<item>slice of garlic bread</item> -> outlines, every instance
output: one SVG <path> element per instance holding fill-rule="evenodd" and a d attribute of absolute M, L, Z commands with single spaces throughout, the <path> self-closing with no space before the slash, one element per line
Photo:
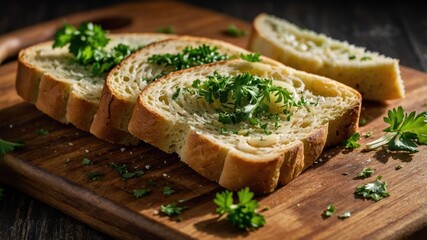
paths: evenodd
<path fill-rule="evenodd" d="M 68 52 L 67 48 L 52 48 L 52 42 L 46 42 L 21 50 L 19 54 L 16 87 L 18 94 L 25 100 L 36 105 L 38 109 L 56 120 L 65 123 L 71 123 L 82 130 L 89 131 L 94 115 L 98 107 L 105 76 L 94 75 L 87 67 L 76 62 L 74 56 Z M 145 34 L 109 34 L 111 40 L 106 49 L 110 49 L 118 44 L 125 44 L 132 48 L 141 47 L 150 43 L 168 38 L 171 35 L 163 34 L 156 34 L 149 33 Z"/>
<path fill-rule="evenodd" d="M 242 53 L 248 54 L 249 52 L 232 44 L 217 40 L 198 37 L 182 36 L 154 43 L 134 53 L 113 69 L 108 76 L 102 94 L 100 105 L 91 127 L 91 133 L 100 138 L 114 143 L 127 144 L 135 144 L 138 140 L 128 133 L 128 125 L 135 103 L 140 92 L 153 81 L 161 76 L 177 70 L 212 62 L 219 61 L 230 58 L 237 58 Z M 278 62 L 268 59 L 264 59 L 272 64 L 281 65 Z"/>
<path fill-rule="evenodd" d="M 270 193 L 278 186 L 290 182 L 315 161 L 325 146 L 333 145 L 341 142 L 357 130 L 361 103 L 361 96 L 357 91 L 336 81 L 283 66 L 276 66 L 260 63 L 254 63 L 236 59 L 192 68 L 172 73 L 161 78 L 144 89 L 139 97 L 129 124 L 130 133 L 168 153 L 176 152 L 184 162 L 200 174 L 228 189 L 236 190 L 248 186 L 257 193 Z"/>
<path fill-rule="evenodd" d="M 361 47 L 357 47 L 346 42 L 335 40 L 322 34 L 318 34 L 312 31 L 299 28 L 299 27 L 284 20 L 265 14 L 260 14 L 255 19 L 253 23 L 253 29 L 249 45 L 250 50 L 259 52 L 266 56 L 277 60 L 289 66 L 297 69 L 327 77 L 345 84 L 359 91 L 366 100 L 384 100 L 400 98 L 404 98 L 404 86 L 401 78 L 398 60 L 383 56 L 375 52 L 370 52 Z"/>

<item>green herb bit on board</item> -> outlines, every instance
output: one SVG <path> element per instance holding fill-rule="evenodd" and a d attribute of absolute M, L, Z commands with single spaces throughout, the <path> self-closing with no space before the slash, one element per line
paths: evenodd
<path fill-rule="evenodd" d="M 165 188 L 164 186 L 163 192 L 162 190 L 163 195 L 171 195 L 175 193 L 176 192 L 172 187 L 168 186 L 166 186 Z"/>
<path fill-rule="evenodd" d="M 356 175 L 361 178 L 366 178 L 371 176 L 374 172 L 374 170 L 368 167 L 369 168 L 365 167 L 364 167 L 361 172 L 360 172 Z"/>
<path fill-rule="evenodd" d="M 326 218 L 331 217 L 334 213 L 336 210 L 336 208 L 334 204 L 329 204 L 326 209 L 323 213 L 323 216 Z"/>
<path fill-rule="evenodd" d="M 219 215 L 227 214 L 227 219 L 235 226 L 240 229 L 253 230 L 261 227 L 265 225 L 266 223 L 264 216 L 256 212 L 259 205 L 257 201 L 253 199 L 254 195 L 249 189 L 250 188 L 246 187 L 238 192 L 237 194 L 239 202 L 235 204 L 233 202 L 233 193 L 229 191 L 225 191 L 220 193 L 217 193 L 214 202 L 218 207 L 216 211 Z"/>
<path fill-rule="evenodd" d="M 49 133 L 49 131 L 42 128 L 38 129 L 36 129 L 36 133 L 41 136 L 46 135 L 50 134 Z"/>
<path fill-rule="evenodd" d="M 343 219 L 351 217 L 351 212 L 350 211 L 346 211 L 337 217 L 340 219 Z"/>
<path fill-rule="evenodd" d="M 182 211 L 186 209 L 188 209 L 188 207 L 186 206 L 181 207 L 175 204 L 169 204 L 167 205 L 161 205 L 161 209 L 160 207 L 161 212 L 168 216 L 172 216 L 181 214 Z"/>
<path fill-rule="evenodd" d="M 23 146 L 23 144 L 19 143 L 11 142 L 4 140 L 0 138 L 0 157 L 4 155 L 9 152 L 11 152 L 17 148 L 19 148 Z"/>
<path fill-rule="evenodd" d="M 383 130 L 386 134 L 380 138 L 369 143 L 366 146 L 368 150 L 372 150 L 384 145 L 387 145 L 389 150 L 396 151 L 403 151 L 411 153 L 417 152 L 417 146 L 423 144 L 427 144 L 427 114 L 423 113 L 417 115 L 415 111 L 409 113 L 404 113 L 403 107 L 399 106 L 398 109 L 394 108 L 388 111 L 388 116 L 384 118 L 384 122 L 388 123 L 390 126 Z"/>
<path fill-rule="evenodd" d="M 358 133 L 354 133 L 356 134 L 352 134 L 348 139 L 344 141 L 344 147 L 347 149 L 354 149 L 360 147 L 360 144 L 356 141 L 360 140 L 360 134 Z"/>
<path fill-rule="evenodd" d="M 378 201 L 389 196 L 390 196 L 390 194 L 387 189 L 387 182 L 381 182 L 381 176 L 378 176 L 376 180 L 374 182 L 366 184 L 367 185 L 358 186 L 356 189 L 355 194 L 362 197 L 367 199 L 371 199 L 375 201 Z"/>
<path fill-rule="evenodd" d="M 137 199 L 138 199 L 149 194 L 152 191 L 149 189 L 135 189 L 137 190 L 133 190 L 133 196 Z"/>
<path fill-rule="evenodd" d="M 175 28 L 172 26 L 166 26 L 162 27 L 158 27 L 156 30 L 157 33 L 174 34 L 175 32 Z"/>
<path fill-rule="evenodd" d="M 105 175 L 105 173 L 99 172 L 91 172 L 87 174 L 87 176 L 90 180 L 95 181 L 102 180 Z"/>
<path fill-rule="evenodd" d="M 229 24 L 231 25 L 228 25 L 227 29 L 223 31 L 224 34 L 233 37 L 242 37 L 247 35 L 246 31 L 239 28 L 235 25 L 233 24 Z"/>
<path fill-rule="evenodd" d="M 93 164 L 93 160 L 92 162 L 91 160 L 87 158 L 83 158 L 82 163 L 82 164 L 86 166 L 91 165 Z"/>

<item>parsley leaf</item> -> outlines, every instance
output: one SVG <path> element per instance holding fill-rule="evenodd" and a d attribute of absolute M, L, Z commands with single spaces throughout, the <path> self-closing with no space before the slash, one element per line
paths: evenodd
<path fill-rule="evenodd" d="M 167 26 L 163 27 L 158 27 L 156 30 L 157 33 L 174 34 L 175 32 L 175 28 L 172 26 Z"/>
<path fill-rule="evenodd" d="M 245 30 L 239 29 L 236 25 L 232 24 L 231 24 L 229 25 L 228 25 L 227 29 L 223 31 L 224 34 L 233 37 L 239 37 L 246 36 L 247 34 Z"/>
<path fill-rule="evenodd" d="M 255 195 L 249 190 L 248 186 L 237 193 L 239 201 L 237 204 L 233 204 L 233 193 L 229 191 L 225 191 L 221 193 L 217 193 L 214 202 L 218 207 L 216 210 L 217 213 L 222 215 L 227 213 L 227 219 L 234 225 L 240 229 L 253 230 L 264 226 L 266 222 L 263 215 L 255 212 L 256 208 L 258 208 L 258 202 L 252 199 Z"/>
<path fill-rule="evenodd" d="M 412 153 L 418 151 L 416 147 L 420 144 L 427 144 L 427 115 L 423 113 L 416 115 L 416 112 L 414 111 L 408 114 L 404 112 L 403 108 L 400 105 L 398 108 L 394 108 L 388 111 L 388 116 L 384 118 L 384 122 L 388 123 L 390 126 L 383 130 L 386 134 L 382 137 L 367 144 L 367 149 L 371 150 L 379 147 L 383 145 L 387 145 L 389 150 L 396 151 L 404 151 Z"/>
<path fill-rule="evenodd" d="M 346 211 L 340 215 L 339 216 L 338 218 L 341 219 L 343 219 L 351 217 L 351 212 L 350 211 Z"/>
<path fill-rule="evenodd" d="M 361 118 L 359 121 L 359 126 L 363 126 L 367 124 L 367 120 L 365 118 Z"/>
<path fill-rule="evenodd" d="M 222 54 L 218 52 L 218 48 L 203 44 L 203 45 L 196 47 L 189 46 L 184 48 L 181 53 L 173 54 L 154 54 L 148 58 L 148 63 L 160 65 L 166 67 L 172 67 L 173 71 L 185 69 L 196 66 L 228 59 L 229 58 L 226 54 Z M 164 75 L 169 72 L 165 72 Z"/>
<path fill-rule="evenodd" d="M 387 190 L 387 182 L 381 182 L 381 176 L 378 176 L 376 180 L 374 182 L 366 184 L 367 185 L 358 186 L 356 189 L 355 194 L 359 196 L 361 196 L 365 198 L 375 200 L 373 201 L 378 201 L 389 196 L 390 196 L 390 194 Z"/>
<path fill-rule="evenodd" d="M 6 154 L 7 153 L 12 151 L 23 146 L 23 144 L 11 142 L 4 140 L 0 138 L 0 157 Z"/>
<path fill-rule="evenodd" d="M 36 133 L 39 135 L 48 135 L 49 133 L 49 131 L 42 128 L 40 129 L 36 129 Z"/>
<path fill-rule="evenodd" d="M 164 186 L 163 193 L 165 195 L 171 195 L 175 193 L 176 192 L 172 187 L 168 186 L 166 186 L 165 188 Z"/>
<path fill-rule="evenodd" d="M 336 210 L 336 208 L 334 204 L 329 204 L 323 214 L 324 217 L 327 218 L 333 215 L 333 214 Z"/>
<path fill-rule="evenodd" d="M 175 204 L 170 204 L 166 205 L 161 205 L 161 212 L 168 216 L 171 216 L 178 215 L 184 210 L 188 208 L 187 206 L 182 207 L 178 206 Z"/>
<path fill-rule="evenodd" d="M 94 75 L 101 75 L 107 73 L 112 68 L 123 60 L 127 56 L 138 49 L 132 49 L 128 46 L 123 44 L 119 44 L 109 51 L 105 48 L 110 40 L 107 36 L 105 31 L 98 25 L 89 22 L 81 24 L 78 29 L 69 24 L 66 24 L 56 32 L 53 45 L 53 48 L 63 47 L 68 45 L 69 52 L 75 56 L 77 62 L 88 67 Z"/>
<path fill-rule="evenodd" d="M 87 176 L 90 180 L 95 181 L 102 180 L 102 179 L 105 175 L 104 173 L 100 172 L 91 172 L 87 174 Z"/>
<path fill-rule="evenodd" d="M 115 162 L 110 162 L 110 167 L 116 170 L 117 172 L 125 181 L 130 179 L 132 178 L 139 177 L 144 175 L 144 173 L 142 170 L 138 170 L 134 172 L 129 172 L 126 164 L 117 165 Z"/>
<path fill-rule="evenodd" d="M 371 176 L 374 172 L 374 170 L 370 168 L 364 167 L 361 172 L 358 173 L 357 176 L 362 178 L 366 178 Z"/>
<path fill-rule="evenodd" d="M 346 149 L 352 149 L 360 147 L 360 144 L 356 141 L 360 140 L 360 134 L 358 133 L 354 133 L 356 134 L 352 134 L 348 139 L 344 141 L 344 145 Z"/>
<path fill-rule="evenodd" d="M 149 189 L 135 189 L 137 190 L 133 190 L 133 194 L 136 199 L 138 199 L 149 194 L 152 191 Z"/>
<path fill-rule="evenodd" d="M 258 52 L 255 53 L 253 53 L 243 54 L 243 53 L 240 55 L 241 59 L 242 59 L 249 62 L 261 62 L 260 56 L 262 55 Z"/>
<path fill-rule="evenodd" d="M 86 158 L 83 158 L 82 163 L 82 164 L 87 166 L 93 164 L 93 163 L 90 159 Z"/>

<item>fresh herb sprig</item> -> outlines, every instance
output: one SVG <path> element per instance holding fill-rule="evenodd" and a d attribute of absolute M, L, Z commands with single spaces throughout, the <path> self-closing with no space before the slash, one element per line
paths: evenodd
<path fill-rule="evenodd" d="M 364 178 L 370 177 L 374 172 L 374 170 L 368 167 L 364 167 L 361 172 L 360 171 L 357 175 L 357 177 Z"/>
<path fill-rule="evenodd" d="M 133 196 L 137 199 L 138 199 L 151 193 L 151 189 L 135 189 L 137 190 L 133 190 Z"/>
<path fill-rule="evenodd" d="M 254 53 L 252 53 L 244 54 L 242 53 L 240 56 L 241 59 L 249 62 L 261 62 L 260 56 L 262 55 L 258 52 Z"/>
<path fill-rule="evenodd" d="M 19 148 L 23 146 L 23 144 L 19 143 L 12 142 L 4 140 L 0 138 L 0 157 L 4 155 L 9 152 L 11 152 L 17 148 Z"/>
<path fill-rule="evenodd" d="M 417 146 L 420 144 L 427 144 L 427 113 L 422 113 L 417 115 L 415 111 L 408 114 L 404 112 L 403 108 L 400 105 L 398 108 L 394 108 L 388 111 L 388 116 L 384 118 L 384 122 L 388 123 L 390 126 L 383 130 L 386 134 L 380 138 L 377 139 L 371 142 L 366 145 L 367 149 L 370 150 L 375 149 L 383 145 L 387 145 L 389 150 L 396 151 L 405 151 L 411 153 L 417 152 Z"/>
<path fill-rule="evenodd" d="M 263 123 L 262 119 L 268 118 L 276 120 L 274 128 L 279 128 L 278 121 L 278 114 L 285 114 L 289 120 L 291 115 L 289 108 L 295 106 L 304 106 L 309 104 L 303 97 L 298 102 L 294 97 L 287 89 L 279 86 L 273 85 L 273 80 L 260 78 L 249 73 L 245 73 L 234 76 L 225 76 L 216 72 L 212 75 L 207 76 L 208 80 L 203 82 L 198 79 L 193 82 L 192 86 L 198 95 L 211 104 L 218 100 L 222 105 L 215 109 L 219 114 L 218 121 L 224 124 L 237 124 L 246 121 L 250 124 L 258 127 L 264 130 L 266 134 L 272 133 L 267 128 L 267 123 Z M 273 113 L 270 110 L 271 95 L 275 97 L 274 103 L 281 106 L 281 112 Z"/>
<path fill-rule="evenodd" d="M 256 212 L 259 205 L 257 201 L 253 199 L 254 195 L 249 189 L 248 186 L 237 193 L 239 201 L 237 204 L 233 204 L 233 193 L 229 191 L 225 191 L 220 193 L 217 193 L 214 202 L 218 207 L 216 211 L 219 215 L 227 214 L 227 219 L 234 225 L 239 229 L 252 230 L 259 228 L 265 225 L 266 223 L 264 216 Z"/>
<path fill-rule="evenodd" d="M 347 149 L 354 149 L 360 147 L 360 144 L 356 141 L 360 140 L 360 134 L 358 133 L 354 133 L 356 134 L 352 134 L 348 139 L 344 141 L 344 147 Z"/>
<path fill-rule="evenodd" d="M 127 56 L 137 49 L 132 49 L 128 46 L 123 44 L 119 44 L 109 51 L 107 51 L 106 47 L 110 40 L 107 35 L 107 32 L 100 26 L 89 22 L 81 24 L 77 29 L 70 24 L 66 24 L 56 32 L 53 45 L 53 48 L 63 47 L 68 45 L 69 52 L 75 56 L 77 62 L 88 67 L 94 75 L 101 75 L 107 73 L 112 68 L 123 60 Z"/>
<path fill-rule="evenodd" d="M 334 204 L 329 204 L 326 209 L 323 213 L 323 216 L 326 218 L 331 217 L 334 213 L 336 210 L 336 208 Z"/>
<path fill-rule="evenodd" d="M 364 198 L 371 199 L 375 201 L 378 201 L 389 196 L 390 196 L 390 194 L 387 189 L 387 182 L 382 182 L 381 180 L 382 176 L 378 176 L 376 180 L 374 182 L 363 185 L 356 188 L 355 194 Z"/>
<path fill-rule="evenodd" d="M 180 70 L 204 64 L 225 60 L 229 58 L 226 54 L 222 54 L 218 52 L 218 48 L 203 44 L 203 45 L 196 47 L 189 46 L 184 48 L 181 53 L 173 54 L 154 54 L 148 58 L 148 63 L 160 65 L 166 67 L 172 67 L 173 71 Z"/>
<path fill-rule="evenodd" d="M 161 205 L 160 209 L 162 213 L 163 213 L 168 216 L 172 216 L 181 214 L 182 211 L 188 209 L 188 207 L 186 206 L 181 207 L 175 204 L 170 204 L 166 205 Z"/>

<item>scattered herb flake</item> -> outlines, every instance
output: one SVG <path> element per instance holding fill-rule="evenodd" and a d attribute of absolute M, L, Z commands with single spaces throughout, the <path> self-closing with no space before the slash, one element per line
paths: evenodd
<path fill-rule="evenodd" d="M 162 27 L 158 27 L 156 30 L 157 33 L 174 34 L 175 32 L 175 28 L 172 26 L 166 26 Z"/>
<path fill-rule="evenodd" d="M 23 144 L 19 143 L 11 142 L 4 140 L 0 138 L 0 157 L 4 155 L 9 152 L 11 152 L 17 148 L 19 148 L 23 146 Z"/>
<path fill-rule="evenodd" d="M 233 37 L 239 37 L 246 36 L 246 31 L 239 28 L 235 25 L 233 24 L 229 24 L 231 25 L 228 25 L 227 29 L 223 31 L 224 34 Z"/>
<path fill-rule="evenodd" d="M 372 133 L 374 132 L 370 131 L 363 134 L 364 139 L 365 138 L 368 138 L 372 136 L 374 134 Z"/>
<path fill-rule="evenodd" d="M 249 188 L 247 187 L 237 193 L 239 201 L 237 204 L 233 204 L 233 193 L 229 191 L 225 191 L 220 193 L 217 193 L 214 202 L 218 207 L 216 211 L 219 215 L 227 214 L 227 219 L 234 225 L 239 229 L 252 230 L 259 228 L 265 225 L 266 223 L 264 216 L 256 212 L 256 208 L 258 208 L 258 202 L 253 199 L 254 193 L 250 192 Z"/>
<path fill-rule="evenodd" d="M 172 96 L 172 99 L 175 100 L 176 100 L 180 93 L 181 89 L 182 88 L 176 88 L 176 90 Z"/>
<path fill-rule="evenodd" d="M 360 119 L 359 124 L 359 126 L 363 126 L 367 124 L 367 120 L 365 118 L 361 118 L 363 119 Z"/>
<path fill-rule="evenodd" d="M 360 144 L 356 141 L 360 140 L 360 134 L 358 133 L 354 133 L 356 134 L 352 134 L 348 139 L 344 141 L 344 145 L 346 149 L 352 149 L 360 147 Z"/>
<path fill-rule="evenodd" d="M 133 190 L 133 196 L 137 199 L 138 199 L 149 194 L 152 191 L 149 189 L 135 189 L 137 190 Z"/>
<path fill-rule="evenodd" d="M 329 204 L 323 214 L 324 217 L 326 218 L 331 217 L 336 210 L 336 208 L 334 204 Z"/>
<path fill-rule="evenodd" d="M 403 166 L 403 165 L 399 164 L 395 166 L 395 170 L 399 170 L 404 167 Z"/>
<path fill-rule="evenodd" d="M 161 209 L 160 207 L 161 212 L 168 216 L 171 216 L 178 215 L 184 210 L 188 208 L 187 206 L 182 207 L 178 206 L 175 204 L 170 204 L 166 205 L 161 205 Z"/>
<path fill-rule="evenodd" d="M 350 60 L 355 60 L 356 58 L 356 56 L 355 55 L 351 55 L 347 58 Z"/>
<path fill-rule="evenodd" d="M 82 164 L 87 166 L 93 164 L 93 163 L 90 159 L 86 158 L 83 158 L 82 163 Z"/>
<path fill-rule="evenodd" d="M 355 194 L 362 197 L 367 199 L 371 199 L 375 201 L 378 201 L 389 196 L 390 196 L 390 194 L 387 190 L 387 182 L 381 182 L 381 176 L 378 176 L 376 180 L 374 182 L 366 184 L 367 185 L 358 186 L 356 189 Z"/>
<path fill-rule="evenodd" d="M 171 195 L 175 193 L 176 192 L 172 187 L 168 186 L 164 187 L 163 191 L 162 191 L 164 195 Z"/>
<path fill-rule="evenodd" d="M 144 173 L 142 170 L 138 170 L 134 172 L 129 172 L 126 164 L 117 165 L 115 162 L 110 162 L 110 167 L 117 171 L 117 172 L 125 181 L 130 179 L 132 178 L 139 177 L 144 175 Z"/>
<path fill-rule="evenodd" d="M 255 53 L 253 53 L 243 54 L 243 53 L 240 55 L 241 59 L 242 59 L 249 62 L 261 62 L 260 56 L 262 55 L 258 52 Z"/>
<path fill-rule="evenodd" d="M 357 176 L 362 178 L 366 178 L 371 176 L 374 172 L 374 170 L 368 167 L 364 167 L 361 172 L 358 173 Z"/>
<path fill-rule="evenodd" d="M 90 180 L 95 181 L 102 180 L 102 179 L 105 175 L 105 173 L 99 172 L 91 172 L 87 174 L 87 176 Z"/>
<path fill-rule="evenodd" d="M 365 61 L 372 60 L 372 58 L 368 56 L 365 56 L 360 59 L 361 61 Z"/>
<path fill-rule="evenodd" d="M 36 133 L 41 136 L 46 135 L 50 134 L 49 133 L 49 131 L 42 128 L 38 129 L 36 129 Z"/>
<path fill-rule="evenodd" d="M 371 142 L 366 145 L 367 149 L 370 150 L 375 149 L 383 145 L 387 145 L 389 150 L 396 151 L 403 151 L 411 153 L 417 152 L 417 146 L 421 144 L 427 144 L 427 114 L 423 113 L 416 115 L 416 112 L 414 111 L 408 114 L 404 112 L 403 108 L 400 105 L 398 108 L 394 108 L 388 111 L 388 116 L 384 118 L 384 122 L 388 123 L 390 126 L 383 130 L 386 134 L 380 138 L 377 139 Z"/>
<path fill-rule="evenodd" d="M 340 215 L 339 216 L 338 218 L 341 219 L 343 219 L 351 217 L 351 212 L 347 210 L 348 211 L 346 211 Z"/>

